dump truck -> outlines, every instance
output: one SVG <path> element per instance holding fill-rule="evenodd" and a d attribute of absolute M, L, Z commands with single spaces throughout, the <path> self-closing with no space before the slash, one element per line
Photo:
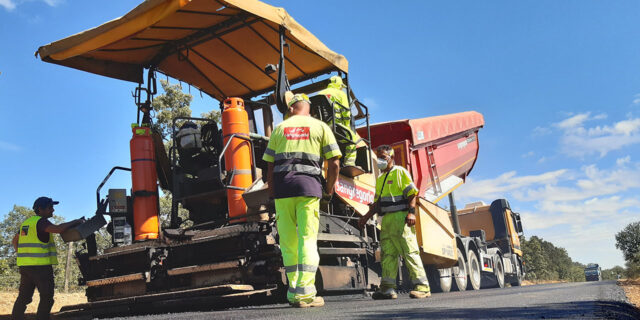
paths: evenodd
<path fill-rule="evenodd" d="M 96 188 L 96 203 L 99 210 L 107 200 L 109 209 L 100 210 L 87 222 L 63 234 L 64 241 L 85 241 L 84 249 L 75 253 L 81 273 L 80 283 L 86 286 L 87 304 L 63 307 L 59 316 L 114 316 L 198 309 L 283 299 L 287 284 L 281 257 L 273 203 L 269 198 L 265 179 L 266 163 L 261 160 L 274 125 L 273 109 L 285 114 L 287 95 L 300 92 L 311 95 L 313 116 L 330 124 L 336 138 L 351 138 L 357 149 L 356 166 L 341 166 L 335 197 L 321 202 L 318 248 L 320 258 L 316 284 L 322 294 L 361 292 L 374 289 L 380 284 L 379 245 L 379 224 L 374 223 L 361 230 L 356 227 L 360 216 L 366 214 L 375 194 L 375 181 L 378 174 L 373 147 L 387 142 L 404 157 L 398 164 L 409 168 L 420 190 L 418 229 L 423 259 L 428 266 L 430 279 L 440 290 L 481 288 L 477 275 L 493 271 L 499 253 L 479 236 L 461 234 L 454 226 L 455 215 L 433 204 L 448 195 L 453 205 L 452 191 L 462 184 L 476 162 L 479 130 L 485 124 L 481 114 L 474 112 L 370 125 L 368 108 L 357 98 L 349 83 L 348 63 L 345 57 L 333 52 L 283 10 L 257 1 L 219 0 L 147 0 L 122 17 L 39 48 L 37 53 L 43 61 L 138 84 L 133 93 L 137 117 L 132 129 L 130 166 L 113 166 Z M 204 118 L 178 117 L 172 120 L 170 144 L 166 147 L 159 133 L 153 129 L 152 102 L 158 75 L 165 75 L 184 82 L 221 103 L 222 124 Z M 327 87 L 331 75 L 339 75 L 347 86 L 349 106 L 337 105 L 326 96 L 313 94 Z M 159 188 L 172 194 L 172 208 L 167 221 L 159 221 Z M 102 190 L 114 173 L 131 175 L 132 188 Z M 350 129 L 336 124 L 332 117 L 335 108 L 354 109 Z M 112 241 L 108 248 L 97 248 L 96 232 L 106 224 Z M 359 122 L 358 137 L 349 136 Z M 186 218 L 179 215 L 181 208 L 189 212 Z M 258 130 L 258 119 L 262 118 L 262 130 Z"/>
<path fill-rule="evenodd" d="M 584 272 L 586 281 L 600 281 L 602 280 L 601 269 L 598 264 L 594 263 L 590 263 L 585 267 Z"/>

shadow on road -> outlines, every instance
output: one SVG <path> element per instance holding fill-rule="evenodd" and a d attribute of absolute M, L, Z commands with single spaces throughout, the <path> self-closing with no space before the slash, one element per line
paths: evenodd
<path fill-rule="evenodd" d="M 394 309 L 361 314 L 357 319 L 422 319 L 426 318 L 445 319 L 486 319 L 505 318 L 528 319 L 581 318 L 630 319 L 640 319 L 640 311 L 628 303 L 613 301 L 597 301 L 595 302 L 575 302 L 551 304 L 543 306 L 525 307 L 495 308 L 436 309 L 430 308 Z"/>

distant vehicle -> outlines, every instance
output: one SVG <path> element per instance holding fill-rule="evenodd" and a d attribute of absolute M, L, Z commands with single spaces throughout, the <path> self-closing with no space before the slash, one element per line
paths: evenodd
<path fill-rule="evenodd" d="M 597 264 L 592 263 L 587 265 L 584 270 L 586 281 L 601 281 L 602 279 L 601 269 L 598 264 Z"/>

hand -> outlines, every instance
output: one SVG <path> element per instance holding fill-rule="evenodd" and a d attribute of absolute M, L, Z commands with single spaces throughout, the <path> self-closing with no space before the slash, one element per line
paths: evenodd
<path fill-rule="evenodd" d="M 366 224 L 370 218 L 369 215 L 366 215 L 359 218 L 358 225 L 360 229 L 363 229 Z"/>
<path fill-rule="evenodd" d="M 108 195 L 107 197 L 99 202 L 98 207 L 96 211 L 96 215 L 100 214 L 101 215 L 107 214 L 106 213 L 106 209 L 108 205 Z"/>
<path fill-rule="evenodd" d="M 332 194 L 327 193 L 323 192 L 322 199 L 328 202 L 330 202 L 332 199 Z"/>
<path fill-rule="evenodd" d="M 416 222 L 416 218 L 414 214 L 412 213 L 408 213 L 405 219 L 406 224 L 410 227 L 414 226 Z"/>

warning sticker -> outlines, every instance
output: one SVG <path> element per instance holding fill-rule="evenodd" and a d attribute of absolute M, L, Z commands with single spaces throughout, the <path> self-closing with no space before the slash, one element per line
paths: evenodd
<path fill-rule="evenodd" d="M 308 127 L 285 127 L 284 130 L 284 134 L 286 139 L 289 140 L 309 140 L 310 134 L 310 128 Z"/>

